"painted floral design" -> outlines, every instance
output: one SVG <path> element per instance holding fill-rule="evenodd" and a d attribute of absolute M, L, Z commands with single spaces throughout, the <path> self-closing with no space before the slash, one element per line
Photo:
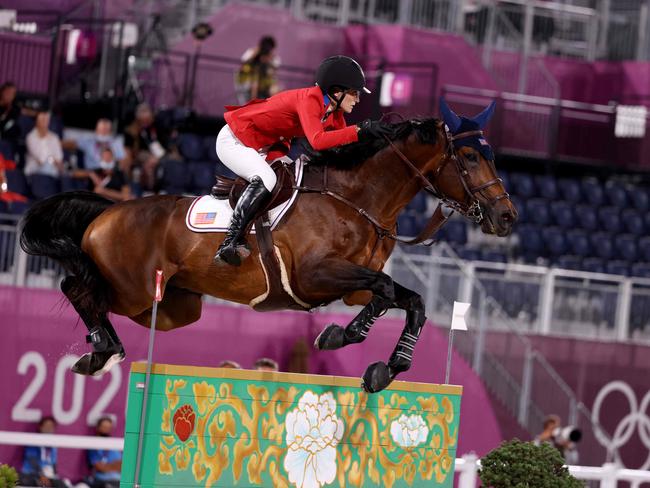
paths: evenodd
<path fill-rule="evenodd" d="M 416 447 L 425 442 L 430 430 L 420 415 L 411 415 L 407 417 L 404 413 L 397 420 L 393 420 L 390 429 L 392 440 L 401 447 L 406 448 Z"/>
<path fill-rule="evenodd" d="M 343 421 L 338 418 L 336 414 L 337 405 L 332 393 L 328 392 L 320 396 L 308 390 L 303 394 L 298 403 L 298 407 L 288 413 L 285 420 L 287 453 L 283 464 L 288 474 L 289 482 L 298 488 L 317 488 L 333 482 L 337 474 L 336 447 L 342 438 L 344 430 Z"/>
<path fill-rule="evenodd" d="M 173 424 L 174 432 L 181 442 L 185 442 L 193 432 L 195 423 L 195 414 L 191 405 L 185 404 L 178 409 L 174 414 L 173 419 Z"/>

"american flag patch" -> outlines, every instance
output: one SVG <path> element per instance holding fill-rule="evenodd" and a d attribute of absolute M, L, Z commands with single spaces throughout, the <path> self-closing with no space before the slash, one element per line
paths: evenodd
<path fill-rule="evenodd" d="M 478 139 L 478 140 L 481 145 L 487 145 L 485 146 L 489 145 L 487 141 L 485 139 L 481 138 Z"/>
<path fill-rule="evenodd" d="M 215 221 L 217 213 L 215 212 L 209 212 L 205 213 L 197 213 L 194 218 L 194 224 L 197 225 L 204 225 L 211 224 Z"/>

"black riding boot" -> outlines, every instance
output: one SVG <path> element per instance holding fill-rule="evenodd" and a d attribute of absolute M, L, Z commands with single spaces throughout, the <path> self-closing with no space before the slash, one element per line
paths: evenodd
<path fill-rule="evenodd" d="M 234 266 L 241 266 L 241 257 L 238 251 L 238 246 L 247 246 L 245 239 L 243 235 L 250 222 L 272 194 L 265 187 L 260 177 L 254 176 L 244 190 L 235 207 L 225 239 L 219 248 L 214 258 L 215 263 L 222 261 Z"/>

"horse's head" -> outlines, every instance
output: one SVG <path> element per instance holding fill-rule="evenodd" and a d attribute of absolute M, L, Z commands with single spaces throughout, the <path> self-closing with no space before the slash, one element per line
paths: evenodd
<path fill-rule="evenodd" d="M 446 133 L 447 147 L 447 156 L 441 160 L 434 172 L 432 183 L 437 192 L 453 207 L 461 213 L 481 224 L 483 232 L 505 237 L 511 233 L 513 225 L 517 218 L 517 211 L 497 174 L 494 162 L 494 154 L 482 131 L 492 115 L 495 107 L 494 100 L 484 111 L 472 118 L 457 116 L 441 98 L 441 112 L 445 126 L 440 129 Z"/>

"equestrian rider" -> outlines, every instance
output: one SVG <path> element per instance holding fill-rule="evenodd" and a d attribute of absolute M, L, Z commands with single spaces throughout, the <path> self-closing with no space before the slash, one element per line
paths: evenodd
<path fill-rule="evenodd" d="M 284 91 L 264 100 L 254 100 L 241 107 L 226 107 L 225 119 L 227 124 L 219 132 L 216 143 L 217 156 L 229 169 L 249 182 L 236 204 L 226 236 L 214 258 L 215 263 L 222 261 L 238 267 L 249 252 L 244 234 L 249 223 L 268 201 L 276 184 L 276 175 L 267 162 L 288 153 L 291 138 L 304 136 L 315 150 L 319 151 L 381 135 L 387 132 L 377 121 L 366 120 L 358 125 L 346 125 L 343 113 L 350 113 L 359 101 L 361 92 L 371 93 L 365 86 L 365 76 L 359 64 L 351 58 L 339 55 L 327 58 L 320 65 L 316 73 L 316 86 Z"/>

